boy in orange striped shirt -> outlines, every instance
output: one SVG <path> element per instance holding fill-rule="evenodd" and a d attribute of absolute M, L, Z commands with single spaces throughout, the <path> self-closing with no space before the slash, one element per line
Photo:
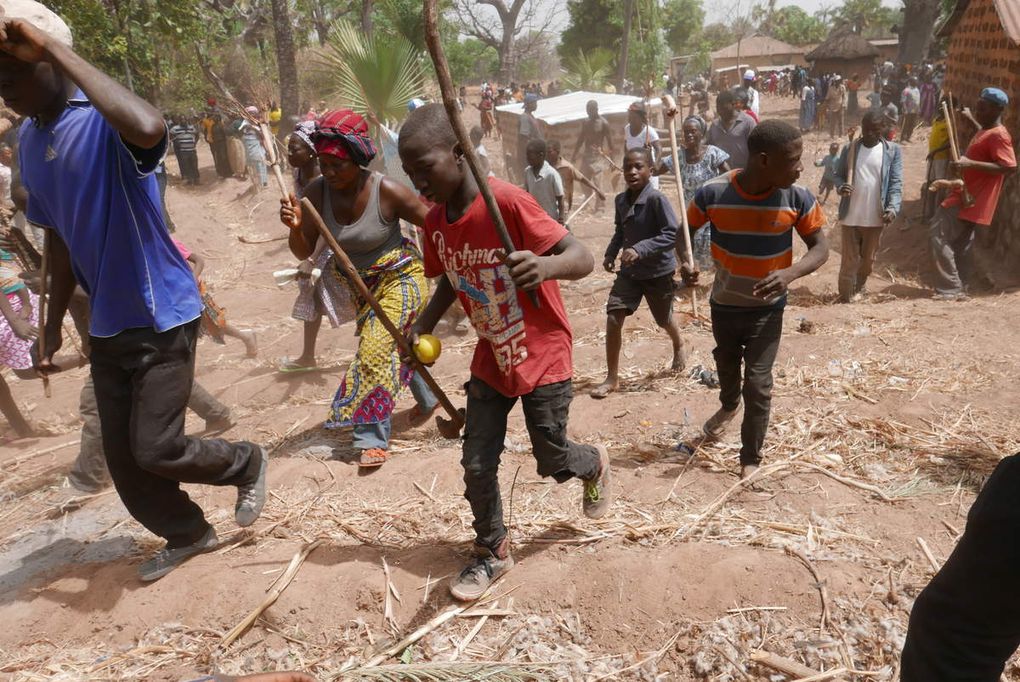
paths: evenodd
<path fill-rule="evenodd" d="M 828 245 L 822 229 L 826 220 L 811 191 L 795 184 L 803 168 L 801 161 L 803 147 L 800 131 L 785 123 L 773 120 L 760 123 L 748 137 L 749 159 L 746 168 L 725 174 L 701 186 L 687 209 L 691 232 L 711 223 L 711 251 L 717 270 L 711 297 L 712 328 L 717 347 L 713 351 L 719 376 L 721 408 L 702 427 L 707 438 L 718 439 L 736 416 L 742 396 L 745 404 L 741 435 L 741 479 L 751 476 L 760 464 L 762 447 L 769 420 L 773 381 L 772 369 L 779 347 L 788 288 L 792 282 L 817 270 L 828 258 Z M 793 234 L 795 230 L 810 249 L 798 262 L 793 263 Z M 682 267 L 682 276 L 688 284 L 696 284 L 698 272 Z"/>

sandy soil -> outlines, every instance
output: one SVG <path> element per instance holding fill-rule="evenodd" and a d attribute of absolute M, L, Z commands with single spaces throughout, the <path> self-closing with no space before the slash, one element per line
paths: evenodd
<path fill-rule="evenodd" d="M 950 553 L 976 490 L 999 458 L 1016 451 L 1019 437 L 1007 410 L 1017 397 L 1015 330 L 1020 321 L 1016 294 L 1001 292 L 962 303 L 934 302 L 926 286 L 926 227 L 918 222 L 926 131 L 907 149 L 904 216 L 886 231 L 866 303 L 834 305 L 839 229 L 828 265 L 795 286 L 785 324 L 765 463 L 780 463 L 752 490 L 736 488 L 737 431 L 688 460 L 675 446 L 696 443 L 700 424 L 718 406 L 717 392 L 687 378 L 667 375 L 668 341 L 643 309 L 626 325 L 623 390 L 598 403 L 586 394 L 604 375 L 604 303 L 612 277 L 604 271 L 563 287 L 575 332 L 576 394 L 569 427 L 574 438 L 610 445 L 618 500 L 607 518 L 594 523 L 581 517 L 579 483 L 557 486 L 536 477 L 520 412 L 513 413 L 501 478 L 512 507 L 517 566 L 495 589 L 500 612 L 451 620 L 405 652 L 403 662 L 442 664 L 452 680 L 470 677 L 473 661 L 512 661 L 561 679 L 770 679 L 749 657 L 761 649 L 799 660 L 817 671 L 839 667 L 875 673 L 858 679 L 893 680 L 912 600 L 933 573 L 919 538 L 939 562 Z M 231 406 L 239 423 L 227 437 L 259 441 L 272 448 L 270 495 L 262 520 L 240 532 L 232 522 L 233 490 L 188 486 L 219 531 L 223 545 L 149 586 L 137 582 L 135 569 L 159 544 L 127 516 L 113 492 L 99 495 L 71 514 L 54 509 L 55 489 L 77 452 L 77 400 L 85 369 L 54 377 L 52 399 L 44 399 L 40 384 L 8 378 L 20 403 L 52 435 L 19 441 L 1 424 L 0 592 L 0 673 L 12 679 L 190 679 L 217 670 L 235 673 L 303 667 L 328 680 L 451 606 L 444 580 L 464 563 L 471 534 L 455 442 L 441 439 L 434 425 L 409 426 L 410 396 L 402 396 L 390 463 L 366 477 L 352 465 L 348 434 L 324 434 L 318 427 L 356 345 L 350 327 L 320 335 L 320 372 L 296 376 L 276 372 L 279 357 L 300 353 L 301 326 L 288 316 L 296 290 L 276 288 L 270 272 L 293 263 L 284 242 L 242 243 L 281 235 L 273 191 L 238 199 L 246 183 L 216 180 L 204 147 L 201 188 L 171 187 L 169 203 L 183 241 L 208 260 L 206 279 L 232 322 L 259 334 L 260 357 L 246 360 L 242 344 L 199 342 L 199 381 Z M 275 605 L 231 648 L 219 648 L 221 637 L 253 610 L 303 544 L 322 539 Z M 449 335 L 435 375 L 459 405 L 473 337 Z M 690 351 L 689 364 L 711 366 L 711 330 L 692 324 L 688 299 L 677 301 Z M 612 215 L 586 214 L 574 224 L 576 233 L 600 256 L 612 231 Z M 765 99 L 766 112 L 791 118 L 792 103 Z M 813 133 L 804 146 L 820 158 L 828 140 Z M 816 188 L 820 173 L 808 160 L 803 183 Z M 191 432 L 204 425 L 192 414 Z"/>

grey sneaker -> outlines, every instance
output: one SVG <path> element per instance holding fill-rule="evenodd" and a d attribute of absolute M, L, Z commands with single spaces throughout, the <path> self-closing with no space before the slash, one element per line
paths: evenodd
<path fill-rule="evenodd" d="M 476 544 L 474 550 L 476 557 L 475 561 L 464 569 L 451 584 L 450 589 L 452 596 L 457 600 L 467 602 L 476 600 L 482 597 L 494 582 L 513 567 L 514 561 L 509 552 L 509 543 L 506 537 L 495 552 Z"/>
<path fill-rule="evenodd" d="M 266 497 L 266 478 L 268 455 L 264 448 L 259 447 L 259 455 L 260 459 L 258 475 L 255 480 L 247 484 L 238 486 L 238 495 L 235 507 L 235 520 L 239 527 L 251 526 L 259 517 L 264 506 Z"/>
<path fill-rule="evenodd" d="M 711 417 L 707 420 L 703 426 L 703 432 L 706 437 L 712 440 L 719 439 L 724 433 L 739 411 L 739 407 L 731 411 L 721 408 Z"/>
<path fill-rule="evenodd" d="M 583 481 L 583 496 L 582 505 L 585 516 L 594 519 L 602 518 L 609 508 L 611 501 L 611 466 L 609 454 L 607 448 L 602 445 L 595 446 L 599 453 L 600 459 L 600 468 L 599 473 L 595 478 Z"/>
<path fill-rule="evenodd" d="M 138 572 L 140 580 L 144 582 L 152 582 L 164 576 L 193 556 L 209 551 L 217 547 L 218 539 L 214 529 L 210 527 L 204 536 L 194 544 L 176 548 L 165 548 L 159 551 L 153 558 L 142 563 L 139 567 Z"/>

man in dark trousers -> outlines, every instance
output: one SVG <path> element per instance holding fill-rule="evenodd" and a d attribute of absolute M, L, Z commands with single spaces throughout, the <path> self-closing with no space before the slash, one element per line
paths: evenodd
<path fill-rule="evenodd" d="M 162 214 L 156 180 L 151 176 L 167 151 L 168 133 L 160 112 L 85 61 L 72 50 L 69 30 L 57 16 L 37 3 L 0 1 L 0 93 L 8 107 L 28 118 L 20 130 L 19 163 L 28 197 L 27 218 L 49 229 L 51 280 L 50 312 L 44 329 L 45 351 L 36 366 L 41 373 L 54 372 L 53 355 L 60 347 L 62 320 L 77 279 L 89 297 L 92 313 L 90 326 L 91 368 L 108 467 L 123 503 L 137 521 L 166 540 L 166 547 L 138 568 L 142 581 L 157 580 L 190 557 L 216 547 L 217 536 L 200 509 L 179 486 L 183 482 L 238 487 L 235 518 L 240 527 L 253 524 L 265 502 L 266 452 L 253 443 L 189 438 L 184 435 L 185 413 L 193 382 L 195 345 L 202 306 L 194 276 L 170 239 Z"/>

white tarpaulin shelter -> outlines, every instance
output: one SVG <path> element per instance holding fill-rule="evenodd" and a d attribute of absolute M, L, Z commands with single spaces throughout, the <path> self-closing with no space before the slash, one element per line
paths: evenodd
<path fill-rule="evenodd" d="M 616 94 L 598 93 L 581 91 L 539 100 L 535 116 L 547 125 L 554 125 L 582 120 L 587 117 L 586 108 L 588 101 L 594 100 L 598 103 L 600 114 L 606 116 L 613 114 L 625 114 L 632 103 L 640 98 L 633 96 Z M 523 114 L 523 103 L 516 103 L 497 107 L 496 111 L 519 115 Z M 649 114 L 661 107 L 661 102 L 657 97 L 648 103 Z"/>

